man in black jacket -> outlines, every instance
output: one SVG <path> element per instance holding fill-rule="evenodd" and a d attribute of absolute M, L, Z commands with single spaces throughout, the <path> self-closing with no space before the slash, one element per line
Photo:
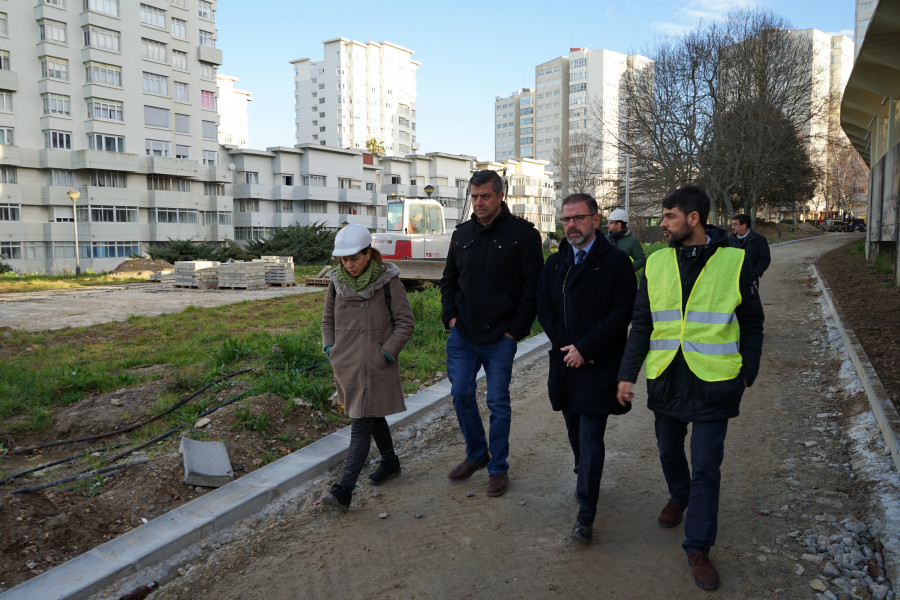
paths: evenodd
<path fill-rule="evenodd" d="M 488 496 L 500 496 L 508 490 L 508 442 L 511 419 L 509 385 L 518 340 L 529 334 L 536 312 L 537 284 L 543 262 L 541 239 L 532 223 L 512 215 L 503 200 L 503 181 L 495 170 L 476 171 L 469 182 L 473 216 L 459 225 L 452 235 L 447 259 L 441 282 L 442 318 L 450 333 L 447 343 L 447 370 L 455 409 L 466 446 L 466 458 L 448 473 L 451 480 L 465 480 L 477 470 L 487 466 L 489 474 Z M 476 376 L 482 364 L 485 370 L 487 387 L 486 402 L 491 414 L 488 446 L 476 399 Z"/>
<path fill-rule="evenodd" d="M 663 234 L 671 246 L 650 255 L 635 304 L 631 331 L 619 371 L 618 400 L 624 407 L 634 399 L 632 387 L 646 357 L 648 407 L 655 412 L 655 429 L 660 458 L 670 497 L 657 522 L 662 527 L 678 526 L 687 508 L 683 544 L 696 583 L 705 589 L 717 588 L 720 579 L 708 556 L 716 538 L 721 469 L 728 419 L 738 416 L 743 390 L 752 384 L 758 373 L 763 337 L 763 313 L 754 274 L 744 253 L 729 247 L 723 229 L 706 224 L 710 203 L 708 196 L 699 188 L 687 186 L 677 190 L 663 200 Z M 691 456 L 689 468 L 684 445 L 689 422 L 691 426 Z"/>
<path fill-rule="evenodd" d="M 538 288 L 538 319 L 550 341 L 548 391 L 553 410 L 562 411 L 574 457 L 577 476 L 576 495 L 580 505 L 571 538 L 586 545 L 593 540 L 592 526 L 595 519 L 605 456 L 604 436 L 608 415 L 626 413 L 630 406 L 622 407 L 616 402 L 617 372 L 624 348 L 636 293 L 636 279 L 628 255 L 614 247 L 598 230 L 601 219 L 595 199 L 587 194 L 573 194 L 563 201 L 561 219 L 566 235 L 557 252 L 548 259 L 542 272 Z"/>
<path fill-rule="evenodd" d="M 729 244 L 733 247 L 740 248 L 744 250 L 751 267 L 759 281 L 771 262 L 770 251 L 766 238 L 751 229 L 751 218 L 745 214 L 736 214 L 732 219 L 732 227 L 733 235 L 729 236 Z"/>

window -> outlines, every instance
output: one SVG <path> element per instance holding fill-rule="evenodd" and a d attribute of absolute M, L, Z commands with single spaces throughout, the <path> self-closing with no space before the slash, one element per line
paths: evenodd
<path fill-rule="evenodd" d="M 244 174 L 244 179 L 245 183 L 252 184 L 259 184 L 259 176 L 258 172 L 246 171 Z"/>
<path fill-rule="evenodd" d="M 4 50 L 0 50 L 0 70 L 10 70 L 10 56 L 8 51 Z"/>
<path fill-rule="evenodd" d="M 170 157 L 171 146 L 170 142 L 158 140 L 146 139 L 145 142 L 145 147 L 146 155 L 152 156 Z"/>
<path fill-rule="evenodd" d="M 235 199 L 234 202 L 234 208 L 235 212 L 259 212 L 259 199 Z"/>
<path fill-rule="evenodd" d="M 173 82 L 173 99 L 178 101 L 189 102 L 188 91 L 188 84 L 181 82 Z"/>
<path fill-rule="evenodd" d="M 214 12 L 212 8 L 212 4 L 205 0 L 199 0 L 198 5 L 198 16 L 204 20 L 213 21 L 214 19 Z"/>
<path fill-rule="evenodd" d="M 204 195 L 209 196 L 217 196 L 224 195 L 224 183 L 212 182 L 204 182 Z"/>
<path fill-rule="evenodd" d="M 167 191 L 171 190 L 171 179 L 169 176 L 161 175 L 147 175 L 147 189 L 157 191 Z"/>
<path fill-rule="evenodd" d="M 165 128 L 170 128 L 169 110 L 161 108 L 149 106 L 144 106 L 144 112 L 145 126 Z"/>
<path fill-rule="evenodd" d="M 119 0 L 84 0 L 84 8 L 90 11 L 97 12 L 117 17 L 119 14 Z"/>
<path fill-rule="evenodd" d="M 200 75 L 201 79 L 216 81 L 216 67 L 214 64 L 206 62 L 200 62 Z"/>
<path fill-rule="evenodd" d="M 293 186 L 293 175 L 281 175 L 281 184 L 284 186 Z"/>
<path fill-rule="evenodd" d="M 145 59 L 161 62 L 167 62 L 166 44 L 145 38 L 141 38 L 142 57 Z"/>
<path fill-rule="evenodd" d="M 89 149 L 114 152 L 125 152 L 124 145 L 124 137 L 97 133 L 88 134 Z"/>
<path fill-rule="evenodd" d="M 90 172 L 90 186 L 124 188 L 126 187 L 126 176 L 124 172 L 114 171 L 96 170 Z"/>
<path fill-rule="evenodd" d="M 289 213 L 293 212 L 293 208 L 294 204 L 292 200 L 275 200 L 275 213 Z"/>
<path fill-rule="evenodd" d="M 217 212 L 215 211 L 203 212 L 203 225 L 207 226 L 214 225 L 232 225 L 232 213 L 223 211 Z"/>
<path fill-rule="evenodd" d="M 190 147 L 185 145 L 176 145 L 175 150 L 175 158 L 182 159 L 190 159 Z"/>
<path fill-rule="evenodd" d="M 140 246 L 139 242 L 93 242 L 88 250 L 91 258 L 126 258 L 140 254 Z"/>
<path fill-rule="evenodd" d="M 317 187 L 326 187 L 326 177 L 317 175 L 304 175 L 302 178 L 304 186 Z"/>
<path fill-rule="evenodd" d="M 201 107 L 205 109 L 216 110 L 216 106 L 215 93 L 211 91 L 201 90 Z"/>
<path fill-rule="evenodd" d="M 61 8 L 65 8 L 66 5 L 65 0 L 43 0 L 41 1 L 45 4 L 56 6 Z"/>
<path fill-rule="evenodd" d="M 67 31 L 65 23 L 48 19 L 42 19 L 38 21 L 39 35 L 39 40 L 44 41 L 53 42 L 61 44 L 67 44 Z"/>
<path fill-rule="evenodd" d="M 174 6 L 182 8 L 186 8 L 186 0 L 171 0 L 171 4 Z"/>
<path fill-rule="evenodd" d="M 175 191 L 184 192 L 191 192 L 191 183 L 189 179 L 178 177 L 174 177 L 174 187 Z"/>
<path fill-rule="evenodd" d="M 190 119 L 189 115 L 174 113 L 174 128 L 177 133 L 181 133 L 190 134 Z"/>
<path fill-rule="evenodd" d="M 68 61 L 62 58 L 47 56 L 40 57 L 42 73 L 42 77 L 69 81 L 69 70 Z"/>
<path fill-rule="evenodd" d="M 58 169 L 50 169 L 48 172 L 48 186 L 65 186 L 70 187 L 74 186 L 74 172 L 70 170 Z"/>
<path fill-rule="evenodd" d="M 13 92 L 4 90 L 0 90 L 0 111 L 5 112 L 13 112 Z"/>
<path fill-rule="evenodd" d="M 87 82 L 117 87 L 122 87 L 121 67 L 114 65 L 91 61 L 87 61 L 85 65 L 86 78 Z"/>
<path fill-rule="evenodd" d="M 365 186 L 366 191 L 374 191 L 375 189 L 375 184 L 373 183 L 366 183 Z"/>
<path fill-rule="evenodd" d="M 8 166 L 0 166 L 0 183 L 10 183 L 12 184 L 17 183 L 17 172 L 16 167 Z"/>
<path fill-rule="evenodd" d="M 217 151 L 211 151 L 203 150 L 203 164 L 209 166 L 217 166 Z"/>
<path fill-rule="evenodd" d="M 117 121 L 123 121 L 123 103 L 120 101 L 96 98 L 90 98 L 87 100 L 88 118 L 101 119 Z"/>
<path fill-rule="evenodd" d="M 8 35 L 8 18 L 6 12 L 0 12 L 0 35 Z"/>
<path fill-rule="evenodd" d="M 19 242 L 0 242 L 0 259 L 22 259 L 22 244 Z"/>
<path fill-rule="evenodd" d="M 215 122 L 211 121 L 207 121 L 203 120 L 202 123 L 202 138 L 204 139 L 217 140 L 217 126 Z"/>
<path fill-rule="evenodd" d="M 188 71 L 188 56 L 187 52 L 172 49 L 172 64 L 173 68 L 184 71 Z"/>
<path fill-rule="evenodd" d="M 172 224 L 198 224 L 198 211 L 190 209 L 161 208 L 151 209 L 149 213 L 149 223 Z"/>
<path fill-rule="evenodd" d="M 152 73 L 143 72 L 143 91 L 150 93 L 168 96 L 168 78 L 164 76 Z"/>
<path fill-rule="evenodd" d="M 120 32 L 102 28 L 93 25 L 89 25 L 84 27 L 83 31 L 84 35 L 84 46 L 88 47 L 117 52 L 120 52 L 121 40 Z"/>
<path fill-rule="evenodd" d="M 171 26 L 171 33 L 172 37 L 183 40 L 187 40 L 187 22 L 183 20 L 172 17 L 170 20 Z"/>
<path fill-rule="evenodd" d="M 199 41 L 200 45 L 215 48 L 215 38 L 214 33 L 200 29 L 199 34 Z"/>
<path fill-rule="evenodd" d="M 0 221 L 20 221 L 20 204 L 0 203 Z"/>
<path fill-rule="evenodd" d="M 44 132 L 45 144 L 45 148 L 64 149 L 71 150 L 71 132 L 52 130 L 48 130 Z"/>
<path fill-rule="evenodd" d="M 165 29 L 165 11 L 145 4 L 140 4 L 140 23 L 161 29 Z"/>

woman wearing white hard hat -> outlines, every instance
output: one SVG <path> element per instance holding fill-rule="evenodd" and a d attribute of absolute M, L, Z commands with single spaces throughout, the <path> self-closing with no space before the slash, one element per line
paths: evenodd
<path fill-rule="evenodd" d="M 322 501 L 345 512 L 349 509 L 353 489 L 368 457 L 370 444 L 373 437 L 381 457 L 380 465 L 368 478 L 373 485 L 379 485 L 401 473 L 400 465 L 385 416 L 405 410 L 398 360 L 399 354 L 413 333 L 414 323 L 411 307 L 399 275 L 399 268 L 383 261 L 380 251 L 371 247 L 371 235 L 364 226 L 349 223 L 337 233 L 333 255 L 340 261 L 332 273 L 322 318 L 322 335 L 323 347 L 333 367 L 339 402 L 352 420 L 350 445 L 341 480 L 322 496 Z"/>

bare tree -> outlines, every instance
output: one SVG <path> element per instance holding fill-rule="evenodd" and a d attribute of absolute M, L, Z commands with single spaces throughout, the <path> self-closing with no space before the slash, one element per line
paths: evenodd
<path fill-rule="evenodd" d="M 583 134 L 574 134 L 569 137 L 568 147 L 560 146 L 554 149 L 553 163 L 559 166 L 563 196 L 581 192 L 596 197 L 602 188 L 601 181 L 602 176 L 601 169 L 602 165 L 600 148 L 596 145 L 593 137 Z"/>
<path fill-rule="evenodd" d="M 825 209 L 841 215 L 855 212 L 852 210 L 860 204 L 866 205 L 865 199 L 868 188 L 869 170 L 859 154 L 853 147 L 842 132 L 836 132 L 829 141 L 828 148 L 827 176 L 828 184 L 825 195 L 826 199 Z"/>

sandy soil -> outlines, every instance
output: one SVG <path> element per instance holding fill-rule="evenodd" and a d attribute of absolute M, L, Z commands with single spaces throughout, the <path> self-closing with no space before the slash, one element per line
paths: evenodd
<path fill-rule="evenodd" d="M 695 598 L 703 594 L 693 583 L 680 545 L 683 528 L 659 529 L 655 519 L 667 496 L 653 441 L 651 416 L 640 398 L 631 414 L 612 419 L 606 438 L 608 455 L 593 546 L 581 547 L 568 539 L 576 510 L 571 459 L 561 417 L 551 412 L 545 393 L 546 361 L 542 359 L 518 372 L 514 380 L 510 492 L 499 498 L 486 497 L 487 478 L 483 471 L 462 484 L 449 483 L 445 474 L 464 455 L 452 409 L 432 423 L 413 430 L 399 446 L 403 475 L 378 489 L 362 483 L 346 516 L 316 502 L 329 477 L 261 517 L 236 528 L 227 539 L 203 544 L 182 568 L 167 575 L 155 598 L 215 597 L 224 599 L 317 598 Z M 827 238 L 779 247 L 761 288 L 767 314 L 765 354 L 760 378 L 745 396 L 742 415 L 731 423 L 724 462 L 719 539 L 712 556 L 723 577 L 718 598 L 815 598 L 809 582 L 819 576 L 819 566 L 803 562 L 804 547 L 797 542 L 810 531 L 821 530 L 824 514 L 873 523 L 870 484 L 854 474 L 847 439 L 840 433 L 856 415 L 868 409 L 864 398 L 839 377 L 840 355 L 828 347 L 825 323 L 807 267 L 816 257 L 848 239 Z M 109 597 L 135 583 L 129 580 L 105 595 Z"/>

